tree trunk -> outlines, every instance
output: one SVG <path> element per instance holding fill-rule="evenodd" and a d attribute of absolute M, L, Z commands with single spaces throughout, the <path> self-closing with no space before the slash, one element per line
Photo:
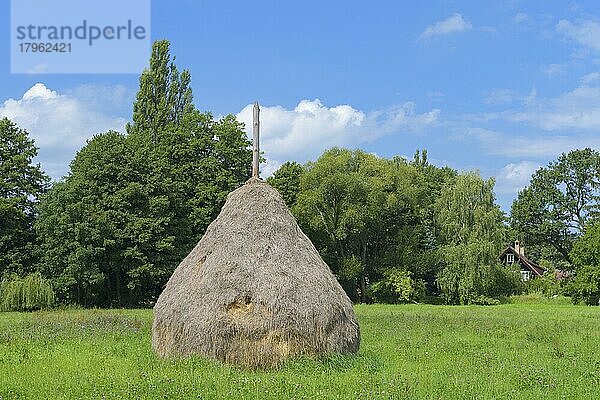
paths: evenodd
<path fill-rule="evenodd" d="M 120 271 L 117 270 L 115 274 L 116 278 L 116 288 L 117 302 L 119 307 L 123 306 L 122 305 L 121 300 L 121 290 L 120 285 L 121 287 Z"/>

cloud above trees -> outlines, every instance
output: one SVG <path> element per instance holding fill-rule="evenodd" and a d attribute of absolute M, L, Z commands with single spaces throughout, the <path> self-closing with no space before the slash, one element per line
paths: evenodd
<path fill-rule="evenodd" d="M 84 99 L 76 97 L 71 94 L 61 94 L 47 87 L 42 83 L 37 83 L 24 93 L 20 99 L 9 98 L 0 105 L 0 117 L 8 117 L 20 127 L 28 131 L 31 137 L 35 140 L 36 146 L 40 148 L 38 160 L 52 177 L 57 179 L 66 173 L 70 161 L 78 149 L 82 147 L 88 139 L 95 134 L 111 130 L 123 131 L 126 121 L 123 117 L 107 115 L 100 107 L 95 107 Z M 92 88 L 84 88 L 88 93 Z"/>
<path fill-rule="evenodd" d="M 417 113 L 415 103 L 408 102 L 382 110 L 366 112 L 347 105 L 326 106 L 318 99 L 300 101 L 292 110 L 279 105 L 261 107 L 261 149 L 265 151 L 267 162 L 263 167 L 263 175 L 269 176 L 283 161 L 294 160 L 302 162 L 316 158 L 326 149 L 335 146 L 355 147 L 390 134 L 416 133 L 438 122 L 441 110 L 435 109 L 421 113 Z M 248 104 L 237 115 L 238 119 L 244 123 L 249 137 L 252 129 L 252 104 Z"/>

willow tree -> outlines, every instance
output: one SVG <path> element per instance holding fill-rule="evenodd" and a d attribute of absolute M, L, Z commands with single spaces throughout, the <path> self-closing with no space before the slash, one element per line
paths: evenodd
<path fill-rule="evenodd" d="M 21 278 L 15 275 L 4 278 L 0 283 L 0 311 L 29 311 L 49 308 L 54 305 L 55 297 L 52 287 L 49 281 L 41 277 L 40 273 L 35 273 L 26 276 L 25 278 Z"/>
<path fill-rule="evenodd" d="M 487 268 L 496 264 L 498 255 L 506 239 L 506 232 L 503 213 L 495 202 L 493 179 L 484 180 L 476 172 L 467 172 L 459 175 L 453 183 L 444 187 L 435 205 L 435 216 L 440 241 L 443 245 L 439 249 L 440 258 L 444 261 L 445 266 L 438 276 L 438 282 L 447 302 L 464 304 L 476 301 L 479 297 L 489 294 L 484 275 Z"/>

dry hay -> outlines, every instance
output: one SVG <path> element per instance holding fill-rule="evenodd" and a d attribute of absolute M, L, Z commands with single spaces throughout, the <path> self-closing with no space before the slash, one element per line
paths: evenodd
<path fill-rule="evenodd" d="M 288 357 L 329 353 L 354 353 L 358 351 L 360 340 L 359 328 L 349 299 L 311 242 L 299 227 L 277 191 L 261 180 L 251 179 L 242 187 L 230 193 L 224 206 L 216 220 L 211 223 L 202 239 L 176 269 L 154 307 L 155 318 L 152 329 L 152 345 L 155 352 L 162 357 L 182 357 L 196 355 L 253 368 L 275 366 Z"/>

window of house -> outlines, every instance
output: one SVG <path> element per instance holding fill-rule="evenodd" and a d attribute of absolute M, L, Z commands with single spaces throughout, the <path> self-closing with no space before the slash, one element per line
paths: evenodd
<path fill-rule="evenodd" d="M 521 270 L 520 273 L 521 273 L 521 277 L 522 281 L 527 281 L 531 279 L 532 278 L 532 274 L 531 271 Z"/>
<path fill-rule="evenodd" d="M 506 259 L 507 263 L 511 263 L 510 264 L 514 263 L 514 254 L 507 254 Z"/>

